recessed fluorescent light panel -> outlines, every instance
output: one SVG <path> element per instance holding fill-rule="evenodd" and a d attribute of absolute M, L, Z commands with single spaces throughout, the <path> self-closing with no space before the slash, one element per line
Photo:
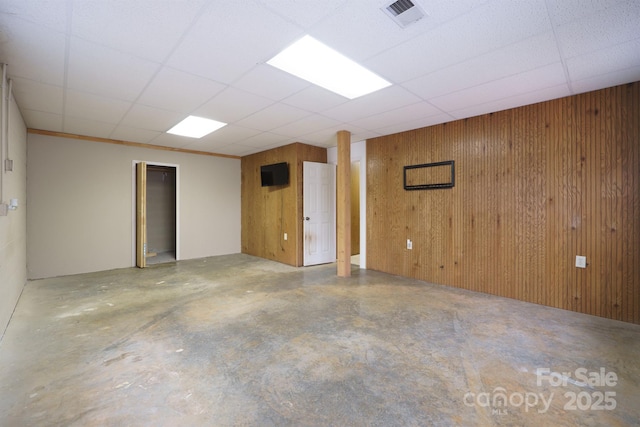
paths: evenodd
<path fill-rule="evenodd" d="M 268 64 L 350 99 L 356 98 L 376 91 L 392 84 L 324 44 L 309 36 L 305 36 L 267 62 Z"/>
<path fill-rule="evenodd" d="M 213 120 L 194 116 L 189 116 L 167 131 L 167 133 L 194 138 L 200 138 L 221 128 L 227 124 Z"/>

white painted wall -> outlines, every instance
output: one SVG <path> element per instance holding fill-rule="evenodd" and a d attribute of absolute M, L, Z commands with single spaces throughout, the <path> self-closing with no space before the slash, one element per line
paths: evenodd
<path fill-rule="evenodd" d="M 360 268 L 366 269 L 366 201 L 366 145 L 366 141 L 362 141 L 351 144 L 351 162 L 360 161 L 360 226 Z M 328 163 L 337 164 L 337 147 L 331 147 L 327 149 L 327 159 Z"/>
<path fill-rule="evenodd" d="M 13 198 L 18 199 L 19 206 L 17 210 L 9 211 L 7 216 L 0 216 L 0 337 L 3 335 L 26 281 L 26 244 L 27 240 L 26 225 L 27 202 L 26 195 L 27 165 L 27 139 L 26 126 L 15 101 L 11 96 L 9 115 L 8 136 L 9 157 L 13 162 L 13 172 L 4 172 L 4 168 L 0 165 L 3 182 L 3 202 L 7 202 Z"/>
<path fill-rule="evenodd" d="M 240 160 L 109 144 L 34 134 L 28 134 L 28 179 L 29 209 L 28 213 L 27 252 L 28 275 L 31 279 L 105 270 L 133 266 L 134 255 L 133 192 L 133 160 L 142 160 L 155 164 L 174 164 L 179 166 L 179 188 L 178 215 L 180 259 L 198 258 L 240 252 Z"/>

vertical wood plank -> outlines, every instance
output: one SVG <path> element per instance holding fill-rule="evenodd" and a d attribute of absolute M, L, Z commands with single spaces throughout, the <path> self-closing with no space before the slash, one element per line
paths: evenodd
<path fill-rule="evenodd" d="M 347 277 L 351 275 L 351 206 L 350 189 L 351 181 L 350 177 L 351 167 L 351 158 L 350 154 L 351 138 L 350 132 L 342 130 L 337 133 L 338 158 L 337 173 L 337 191 L 336 191 L 337 203 L 337 273 L 339 277 Z"/>
<path fill-rule="evenodd" d="M 136 164 L 136 264 L 138 268 L 146 268 L 147 240 L 147 193 L 146 189 L 147 177 L 147 164 L 144 162 L 140 162 Z"/>

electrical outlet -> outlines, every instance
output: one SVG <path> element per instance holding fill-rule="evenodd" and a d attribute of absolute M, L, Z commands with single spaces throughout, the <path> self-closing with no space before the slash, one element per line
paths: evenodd
<path fill-rule="evenodd" d="M 283 237 L 286 242 L 288 239 L 288 234 L 286 233 L 284 233 L 284 237 Z"/>
<path fill-rule="evenodd" d="M 407 239 L 407 248 L 408 250 L 412 250 L 412 241 L 409 239 Z"/>
<path fill-rule="evenodd" d="M 585 268 L 587 267 L 586 256 L 576 256 L 575 265 L 578 268 Z"/>

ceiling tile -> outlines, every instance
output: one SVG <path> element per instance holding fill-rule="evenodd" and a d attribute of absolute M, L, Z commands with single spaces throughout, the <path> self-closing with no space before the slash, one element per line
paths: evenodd
<path fill-rule="evenodd" d="M 310 35 L 346 56 L 355 61 L 360 62 L 380 52 L 388 49 L 421 33 L 427 31 L 432 23 L 427 17 L 406 28 L 402 29 L 380 9 L 392 1 L 381 0 L 351 0 L 340 9 L 340 13 L 333 14 L 314 27 L 309 31 Z M 349 40 L 349 43 L 344 43 L 344 40 Z M 370 31 L 373 27 L 377 31 Z M 365 33 L 368 37 L 362 37 Z M 376 68 L 371 70 L 377 72 Z"/>
<path fill-rule="evenodd" d="M 334 127 L 325 129 L 305 135 L 299 139 L 302 142 L 308 143 L 312 145 L 327 147 L 335 146 L 337 143 L 337 132 L 343 130 L 349 131 L 351 134 L 351 142 L 361 141 L 364 139 L 357 136 L 370 132 L 369 131 L 347 123 L 342 123 Z"/>
<path fill-rule="evenodd" d="M 458 0 L 454 1 L 448 0 L 417 0 L 417 4 L 421 5 L 427 15 L 426 19 L 433 22 L 433 26 L 439 26 L 447 22 L 469 13 L 482 6 L 491 0 Z"/>
<path fill-rule="evenodd" d="M 115 126 L 113 124 L 101 122 L 93 120 L 88 120 L 84 118 L 77 118 L 66 116 L 63 125 L 63 132 L 73 134 L 104 138 L 108 138 Z"/>
<path fill-rule="evenodd" d="M 150 144 L 153 145 L 169 147 L 178 148 L 183 148 L 188 145 L 193 143 L 194 139 L 192 138 L 170 134 L 162 132 L 150 141 Z"/>
<path fill-rule="evenodd" d="M 152 81 L 146 88 L 140 97 L 136 102 L 153 107 L 174 111 L 193 111 L 210 99 L 216 94 L 224 89 L 226 86 L 220 83 L 216 82 L 167 67 L 163 67 L 154 77 Z"/>
<path fill-rule="evenodd" d="M 256 67 L 233 84 L 234 87 L 251 93 L 277 101 L 288 97 L 297 92 L 302 90 L 311 84 L 299 78 L 266 64 L 263 64 Z"/>
<path fill-rule="evenodd" d="M 356 132 L 352 132 L 351 139 L 352 142 L 357 141 L 361 141 L 381 136 L 383 135 L 378 132 L 369 130 L 363 130 L 365 131 Z"/>
<path fill-rule="evenodd" d="M 275 104 L 237 122 L 236 124 L 246 127 L 263 131 L 269 131 L 297 120 L 309 115 L 311 113 L 283 104 Z"/>
<path fill-rule="evenodd" d="M 331 127 L 339 125 L 342 122 L 319 115 L 312 115 L 274 129 L 270 132 L 290 137 L 297 137 Z"/>
<path fill-rule="evenodd" d="M 3 17 L 0 35 L 2 43 L 1 62 L 9 64 L 7 73 L 11 77 L 18 77 L 56 86 L 64 86 L 64 81 L 66 46 L 66 37 L 61 33 L 36 24 L 26 23 L 19 19 L 5 19 L 0 11 L 0 17 Z"/>
<path fill-rule="evenodd" d="M 109 138 L 113 139 L 118 140 L 142 143 L 151 143 L 152 140 L 157 137 L 161 134 L 161 132 L 135 128 L 121 125 L 115 128 L 110 135 Z"/>
<path fill-rule="evenodd" d="M 215 148 L 215 153 L 219 154 L 237 156 L 243 156 L 255 153 L 261 151 L 255 148 L 246 146 L 241 144 L 234 144 L 226 146 Z"/>
<path fill-rule="evenodd" d="M 322 112 L 322 114 L 337 120 L 344 122 L 361 119 L 390 110 L 417 103 L 422 100 L 404 88 L 397 86 L 392 86 L 355 99 L 328 110 Z"/>
<path fill-rule="evenodd" d="M 490 112 L 495 112 L 526 105 L 567 96 L 571 94 L 566 83 L 561 85 L 539 89 L 528 92 L 491 101 L 484 104 L 458 109 L 460 110 L 452 111 L 449 113 L 457 119 L 461 119 L 481 115 Z"/>
<path fill-rule="evenodd" d="M 226 146 L 231 144 L 231 142 L 225 139 L 219 140 L 206 140 L 203 138 L 200 139 L 190 138 L 188 143 L 182 147 L 188 149 L 202 151 L 214 151 L 218 148 Z"/>
<path fill-rule="evenodd" d="M 547 2 L 547 6 L 549 13 L 554 25 L 558 26 L 573 21 L 586 19 L 591 15 L 602 13 L 624 0 L 592 0 L 588 1 L 582 0 L 556 0 Z"/>
<path fill-rule="evenodd" d="M 190 150 L 201 151 L 219 154 L 238 156 L 244 155 L 250 152 L 254 152 L 256 148 L 245 145 L 244 142 L 240 143 L 230 143 L 223 141 L 198 141 L 190 144 L 182 148 Z"/>
<path fill-rule="evenodd" d="M 329 15 L 333 13 L 351 0 L 324 0 L 320 2 L 281 0 L 258 0 L 264 7 L 278 15 L 284 19 L 297 25 L 303 28 L 308 28 L 323 20 Z"/>
<path fill-rule="evenodd" d="M 219 145 L 224 145 L 238 142 L 259 134 L 261 131 L 240 126 L 232 124 L 230 124 L 196 141 L 199 141 L 194 143 L 196 144 L 200 142 L 205 143 L 215 143 Z"/>
<path fill-rule="evenodd" d="M 434 98 L 430 100 L 432 104 L 446 112 L 454 111 L 463 109 L 467 107 L 480 105 L 512 96 L 520 95 L 547 88 L 561 85 L 566 83 L 563 66 L 559 63 L 540 68 L 473 87 L 439 97 Z"/>
<path fill-rule="evenodd" d="M 572 94 L 583 93 L 589 91 L 597 90 L 606 87 L 614 86 L 627 83 L 640 81 L 640 67 L 634 67 L 607 73 L 581 80 L 573 81 L 571 86 Z"/>
<path fill-rule="evenodd" d="M 68 88 L 118 99 L 133 101 L 140 95 L 149 81 L 155 74 L 158 69 L 158 65 L 152 62 L 143 60 L 121 52 L 74 38 L 71 42 L 68 77 Z"/>
<path fill-rule="evenodd" d="M 331 130 L 327 129 L 325 130 L 306 135 L 298 141 L 300 142 L 323 147 L 332 147 L 337 145 L 337 131 L 344 129 Z M 352 143 L 355 140 L 351 139 Z"/>
<path fill-rule="evenodd" d="M 141 129 L 145 129 L 155 131 L 165 132 L 182 120 L 187 117 L 187 115 L 172 111 L 163 110 L 142 105 L 136 103 L 126 115 L 121 122 L 122 125 Z"/>
<path fill-rule="evenodd" d="M 257 112 L 274 103 L 273 100 L 249 93 L 232 87 L 228 87 L 198 109 L 194 111 L 193 115 L 207 117 L 228 123 L 233 123 L 247 116 Z"/>
<path fill-rule="evenodd" d="M 228 84 L 234 81 L 258 64 L 266 61 L 284 47 L 303 35 L 300 28 L 278 16 L 254 1 L 244 0 L 231 2 L 210 2 L 210 8 L 204 12 L 166 63 L 175 68 Z"/>
<path fill-rule="evenodd" d="M 33 110 L 57 114 L 63 114 L 63 88 L 58 86 L 43 84 L 36 81 L 19 78 L 13 78 L 13 83 L 12 92 L 15 98 L 22 109 L 29 110 Z"/>
<path fill-rule="evenodd" d="M 282 100 L 283 103 L 305 110 L 313 112 L 320 112 L 332 108 L 349 101 L 348 99 L 335 93 L 314 85 L 311 85 L 306 88 Z"/>
<path fill-rule="evenodd" d="M 640 36 L 640 1 L 628 1 L 623 2 L 577 21 L 570 22 L 557 28 L 556 33 L 563 54 L 566 58 L 577 56 L 607 47 L 636 39 Z"/>
<path fill-rule="evenodd" d="M 456 22 L 459 30 L 464 30 L 465 34 L 460 34 L 470 42 L 471 47 L 485 51 L 493 50 L 488 48 L 492 46 L 499 47 L 519 41 L 550 30 L 551 24 L 549 19 L 545 0 L 528 0 L 524 2 L 516 2 L 509 0 L 495 0 L 487 3 L 470 14 L 465 15 L 462 19 Z"/>
<path fill-rule="evenodd" d="M 406 81 L 475 57 L 513 43 L 552 30 L 544 0 L 533 0 L 524 2 L 501 0 L 487 3 L 475 9 L 473 13 L 466 14 L 448 22 L 437 28 L 414 38 L 366 61 L 364 65 L 397 83 Z"/>
<path fill-rule="evenodd" d="M 440 113 L 435 115 L 411 120 L 406 122 L 396 123 L 386 126 L 374 129 L 376 131 L 381 135 L 388 135 L 421 128 L 448 122 L 455 120 L 455 118 L 449 114 L 445 113 Z"/>
<path fill-rule="evenodd" d="M 553 32 L 547 32 L 504 47 L 428 74 L 402 84 L 402 86 L 424 99 L 428 99 L 496 80 L 560 61 Z"/>
<path fill-rule="evenodd" d="M 117 124 L 127 112 L 131 106 L 131 103 L 82 92 L 69 90 L 66 97 L 65 114 L 73 117 L 91 119 L 99 117 L 101 122 Z"/>
<path fill-rule="evenodd" d="M 76 1 L 73 5 L 73 34 L 87 40 L 144 58 L 159 62 L 164 61 L 177 44 L 181 37 L 192 24 L 194 20 L 201 12 L 207 1 L 201 0 L 161 1 L 151 0 L 111 0 L 109 1 Z"/>
<path fill-rule="evenodd" d="M 566 64 L 571 80 L 581 80 L 609 73 L 616 70 L 612 70 L 612 63 L 619 70 L 640 67 L 640 38 L 628 42 L 616 45 L 610 48 L 597 51 L 568 59 Z M 640 74 L 636 77 L 640 80 Z"/>
<path fill-rule="evenodd" d="M 329 16 L 310 29 L 310 34 L 350 58 L 360 62 L 384 51 L 388 50 L 417 36 L 432 30 L 446 22 L 472 10 L 488 0 L 468 0 L 452 1 L 414 0 L 426 13 L 425 17 L 405 28 L 401 28 L 381 9 L 392 2 L 391 0 L 350 0 L 336 12 Z M 375 73 L 380 70 L 372 69 Z M 361 36 L 367 33 L 367 37 Z M 349 39 L 349 43 L 343 42 Z"/>
<path fill-rule="evenodd" d="M 291 138 L 281 135 L 279 135 L 268 132 L 262 132 L 257 135 L 253 136 L 242 141 L 243 145 L 256 148 L 262 148 L 271 147 L 277 144 L 282 144 Z"/>
<path fill-rule="evenodd" d="M 211 141 L 207 142 L 204 142 L 192 144 L 183 148 L 194 150 L 203 151 L 219 154 L 238 156 L 243 156 L 248 154 L 265 150 L 274 146 L 274 145 L 256 147 L 249 145 L 247 145 L 245 141 L 231 143 L 223 141 Z M 282 140 L 279 140 L 275 145 L 282 145 Z"/>
<path fill-rule="evenodd" d="M 63 132 L 63 116 L 60 114 L 56 114 L 45 112 L 25 109 L 21 109 L 21 112 L 25 120 L 27 127 L 33 129 L 46 130 L 54 132 Z"/>
<path fill-rule="evenodd" d="M 35 24 L 39 27 L 55 31 L 61 33 L 66 31 L 68 27 L 68 17 L 72 8 L 73 0 L 42 1 L 12 0 L 2 0 L 0 16 L 0 22 L 5 29 L 7 21 L 14 17 L 26 23 Z"/>
<path fill-rule="evenodd" d="M 377 130 L 386 128 L 395 124 L 402 124 L 408 122 L 412 122 L 419 119 L 423 120 L 427 117 L 443 114 L 441 110 L 427 102 L 423 101 L 413 104 L 388 111 L 361 119 L 350 122 L 364 129 Z"/>

